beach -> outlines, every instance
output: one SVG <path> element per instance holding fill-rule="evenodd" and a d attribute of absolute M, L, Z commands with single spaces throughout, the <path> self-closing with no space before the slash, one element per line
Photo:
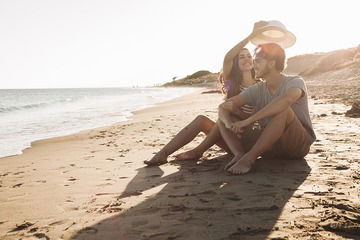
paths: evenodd
<path fill-rule="evenodd" d="M 222 95 L 218 93 L 201 94 L 204 89 L 136 112 L 130 120 L 106 127 L 83 131 L 79 133 L 35 142 L 23 154 L 0 159 L 0 239 L 199 239 L 360 239 L 360 198 L 359 194 L 360 180 L 359 162 L 360 156 L 360 118 L 345 118 L 344 114 L 349 107 L 339 103 L 330 103 L 318 97 L 310 100 L 310 111 L 317 138 L 306 158 L 301 160 L 259 159 L 250 173 L 240 176 L 229 175 L 222 169 L 232 157 L 217 147 L 213 147 L 205 153 L 203 158 L 197 161 L 174 161 L 171 156 L 168 163 L 159 167 L 146 168 L 142 161 L 149 159 L 179 131 L 199 114 L 205 115 L 215 120 L 217 116 L 217 106 L 222 100 Z M 197 139 L 181 150 L 189 150 L 202 140 L 205 135 L 201 134 Z"/>

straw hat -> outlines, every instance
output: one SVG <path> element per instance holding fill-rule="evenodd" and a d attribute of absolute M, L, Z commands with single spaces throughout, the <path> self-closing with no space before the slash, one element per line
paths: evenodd
<path fill-rule="evenodd" d="M 294 45 L 296 41 L 296 39 L 295 35 L 288 31 L 284 25 L 281 22 L 273 20 L 274 21 L 268 21 L 268 24 L 263 27 L 259 28 L 259 33 L 254 36 L 250 41 L 255 45 L 257 45 L 267 43 L 276 43 L 280 45 L 281 47 L 286 48 L 290 47 Z"/>

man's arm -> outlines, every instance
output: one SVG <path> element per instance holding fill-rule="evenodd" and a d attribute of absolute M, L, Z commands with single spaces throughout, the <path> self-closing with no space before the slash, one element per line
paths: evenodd
<path fill-rule="evenodd" d="M 250 125 L 255 122 L 264 118 L 270 117 L 279 113 L 280 113 L 285 110 L 293 104 L 299 99 L 303 96 L 303 92 L 304 91 L 299 88 L 290 88 L 285 94 L 274 99 L 272 101 L 259 111 L 245 120 L 236 122 L 230 125 L 229 125 L 231 130 L 237 134 L 241 133 L 245 127 L 249 126 Z"/>
<path fill-rule="evenodd" d="M 303 92 L 304 91 L 299 88 L 290 88 L 285 94 L 274 99 L 262 109 L 253 115 L 246 119 L 247 125 L 249 125 L 257 121 L 277 114 L 282 112 L 292 105 L 293 104 L 299 99 L 303 96 Z"/>
<path fill-rule="evenodd" d="M 244 98 L 239 95 L 237 95 L 227 100 L 221 104 L 219 106 L 219 121 L 222 121 L 227 128 L 230 128 L 232 121 L 231 114 L 235 114 L 236 115 L 241 106 L 245 105 L 246 103 Z"/>

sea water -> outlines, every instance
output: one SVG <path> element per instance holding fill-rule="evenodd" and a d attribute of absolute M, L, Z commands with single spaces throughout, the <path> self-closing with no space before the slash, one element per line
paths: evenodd
<path fill-rule="evenodd" d="M 160 102 L 166 101 L 195 91 L 197 88 L 93 88 L 90 89 L 0 89 L 0 157 L 21 154 L 24 149 L 31 146 L 31 142 L 42 139 L 65 135 L 78 132 L 82 130 L 105 126 L 127 120 L 133 111 L 145 108 Z"/>

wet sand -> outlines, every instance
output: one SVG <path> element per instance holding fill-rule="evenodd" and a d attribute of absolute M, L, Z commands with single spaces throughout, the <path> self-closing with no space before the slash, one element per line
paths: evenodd
<path fill-rule="evenodd" d="M 213 147 L 198 161 L 172 161 L 159 167 L 147 168 L 142 161 L 149 159 L 177 132 L 200 113 L 216 120 L 218 104 L 223 100 L 220 94 L 202 94 L 198 92 L 136 113 L 132 120 L 112 126 L 83 132 L 73 135 L 36 142 L 21 155 L 0 159 L 0 239 L 360 239 L 360 198 L 359 194 L 360 180 L 359 162 L 360 156 L 360 119 L 347 118 L 343 115 L 349 107 L 341 104 L 331 104 L 321 99 L 311 99 L 311 115 L 318 139 L 313 145 L 310 153 L 305 159 L 286 161 L 278 159 L 261 159 L 257 161 L 253 171 L 243 176 L 231 176 L 222 170 L 231 157 L 217 147 Z M 182 149 L 189 150 L 203 139 L 202 133 L 194 142 Z"/>

